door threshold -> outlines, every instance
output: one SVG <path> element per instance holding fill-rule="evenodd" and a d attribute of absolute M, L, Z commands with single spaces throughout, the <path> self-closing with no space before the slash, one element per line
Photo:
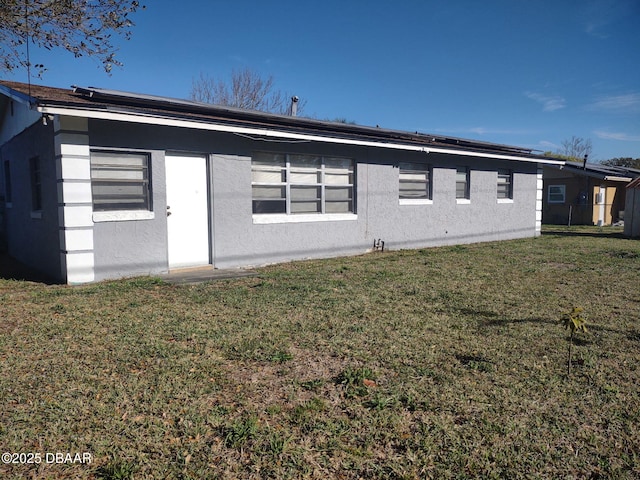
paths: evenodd
<path fill-rule="evenodd" d="M 183 273 L 196 272 L 201 271 L 214 270 L 214 267 L 211 263 L 206 265 L 192 266 L 186 267 L 170 268 L 169 271 L 170 274 L 177 273 Z"/>

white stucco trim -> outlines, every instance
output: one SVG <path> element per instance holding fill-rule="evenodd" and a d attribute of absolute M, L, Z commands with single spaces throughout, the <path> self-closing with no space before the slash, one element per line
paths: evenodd
<path fill-rule="evenodd" d="M 295 215 L 277 214 L 253 214 L 253 224 L 268 224 L 291 223 L 317 222 L 338 221 L 352 221 L 358 218 L 356 214 L 299 214 Z"/>
<path fill-rule="evenodd" d="M 543 169 L 540 165 L 537 169 L 537 183 L 536 202 L 535 225 L 535 236 L 540 236 L 541 234 L 542 221 L 543 199 Z"/>
<path fill-rule="evenodd" d="M 54 130 L 54 142 L 58 196 L 58 222 L 60 230 L 60 250 L 62 275 L 70 285 L 94 281 L 94 255 L 92 207 L 88 118 L 56 116 L 53 120 Z"/>
<path fill-rule="evenodd" d="M 81 283 L 92 282 L 95 280 L 94 271 L 94 256 L 93 251 L 89 252 L 72 252 L 62 253 L 63 260 L 67 275 L 67 282 L 70 284 L 77 284 Z"/>
<path fill-rule="evenodd" d="M 92 198 L 91 183 L 86 181 L 64 181 L 58 184 L 58 198 L 60 203 L 65 204 L 92 204 Z"/>
<path fill-rule="evenodd" d="M 94 222 L 104 222 L 127 221 L 150 220 L 155 218 L 155 213 L 152 211 L 112 211 L 106 212 L 94 212 L 92 217 Z"/>
<path fill-rule="evenodd" d="M 92 205 L 79 205 L 69 204 L 58 207 L 59 215 L 59 222 L 62 228 L 71 228 L 84 227 L 89 228 L 93 226 L 93 222 L 91 218 L 92 209 Z"/>
<path fill-rule="evenodd" d="M 93 237 L 93 227 L 89 228 L 71 229 L 61 230 L 60 233 L 61 245 L 64 245 L 65 251 L 69 252 L 84 251 L 84 252 L 93 251 L 94 246 Z"/>
<path fill-rule="evenodd" d="M 73 180 L 85 180 L 90 182 L 91 178 L 90 173 L 90 163 L 87 156 L 81 156 L 77 157 L 69 156 L 61 156 L 59 162 L 56 162 L 56 172 L 59 178 L 64 179 L 64 181 Z"/>
<path fill-rule="evenodd" d="M 431 205 L 433 204 L 433 200 L 429 199 L 399 199 L 399 205 Z"/>
<path fill-rule="evenodd" d="M 530 158 L 513 155 L 492 154 L 473 151 L 411 145 L 340 138 L 308 134 L 302 134 L 264 128 L 251 128 L 164 117 L 150 114 L 130 113 L 107 111 L 99 111 L 51 106 L 40 106 L 36 109 L 43 114 L 75 116 L 79 117 L 146 124 L 178 127 L 240 134 L 245 135 L 259 135 L 264 137 L 338 144 L 383 148 L 431 153 L 442 153 L 452 155 L 510 160 L 541 164 L 565 165 L 563 161 Z"/>

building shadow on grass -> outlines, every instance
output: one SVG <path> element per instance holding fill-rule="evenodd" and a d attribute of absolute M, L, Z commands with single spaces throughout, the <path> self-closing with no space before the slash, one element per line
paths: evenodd
<path fill-rule="evenodd" d="M 600 230 L 602 231 L 591 230 L 569 229 L 565 229 L 548 227 L 542 230 L 542 236 L 555 236 L 578 237 L 604 238 L 619 239 L 624 239 L 629 238 L 624 235 L 624 232 L 618 230 L 612 231 Z"/>
<path fill-rule="evenodd" d="M 515 324 L 535 323 L 561 326 L 561 321 L 552 319 L 536 317 L 516 319 L 506 318 L 493 312 L 481 311 L 473 311 L 470 309 L 465 309 L 469 315 L 477 315 L 480 321 L 480 326 L 489 328 L 494 327 L 503 327 Z M 587 324 L 587 332 L 606 332 L 620 335 L 626 337 L 628 340 L 640 343 L 640 331 L 636 330 L 623 330 L 595 324 Z M 587 333 L 587 335 L 574 336 L 573 341 L 575 345 L 584 346 L 593 344 L 594 338 Z M 567 332 L 567 342 L 570 338 Z"/>
<path fill-rule="evenodd" d="M 51 278 L 29 267 L 15 259 L 6 253 L 0 253 L 0 279 L 11 280 L 35 282 L 49 285 L 60 284 Z"/>
<path fill-rule="evenodd" d="M 534 317 L 518 319 L 508 318 L 502 314 L 493 311 L 468 308 L 456 308 L 455 311 L 466 316 L 472 317 L 478 321 L 479 326 L 486 327 L 497 327 L 506 326 L 511 324 L 532 323 L 536 323 L 555 324 L 560 322 L 558 321 L 548 318 Z"/>

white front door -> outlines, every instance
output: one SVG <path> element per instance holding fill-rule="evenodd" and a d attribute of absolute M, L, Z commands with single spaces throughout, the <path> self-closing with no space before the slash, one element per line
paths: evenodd
<path fill-rule="evenodd" d="M 168 242 L 168 257 L 169 269 L 206 265 L 210 263 L 207 164 L 206 156 L 190 155 L 175 155 L 165 156 Z"/>

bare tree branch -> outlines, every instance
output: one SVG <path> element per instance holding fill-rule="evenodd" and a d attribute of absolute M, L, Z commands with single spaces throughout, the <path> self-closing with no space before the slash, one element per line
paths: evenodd
<path fill-rule="evenodd" d="M 193 79 L 190 95 L 191 99 L 201 102 L 280 114 L 288 114 L 290 110 L 291 96 L 279 90 L 275 89 L 273 76 L 263 78 L 255 72 L 249 69 L 234 70 L 228 83 L 221 80 L 217 80 L 202 73 L 198 77 Z M 306 102 L 298 102 L 298 113 L 300 113 Z"/>
<path fill-rule="evenodd" d="M 590 155 L 592 150 L 592 144 L 590 139 L 585 139 L 580 137 L 572 136 L 571 139 L 568 139 L 561 142 L 561 147 L 558 153 L 564 156 L 579 160 L 583 160 L 586 155 Z"/>

